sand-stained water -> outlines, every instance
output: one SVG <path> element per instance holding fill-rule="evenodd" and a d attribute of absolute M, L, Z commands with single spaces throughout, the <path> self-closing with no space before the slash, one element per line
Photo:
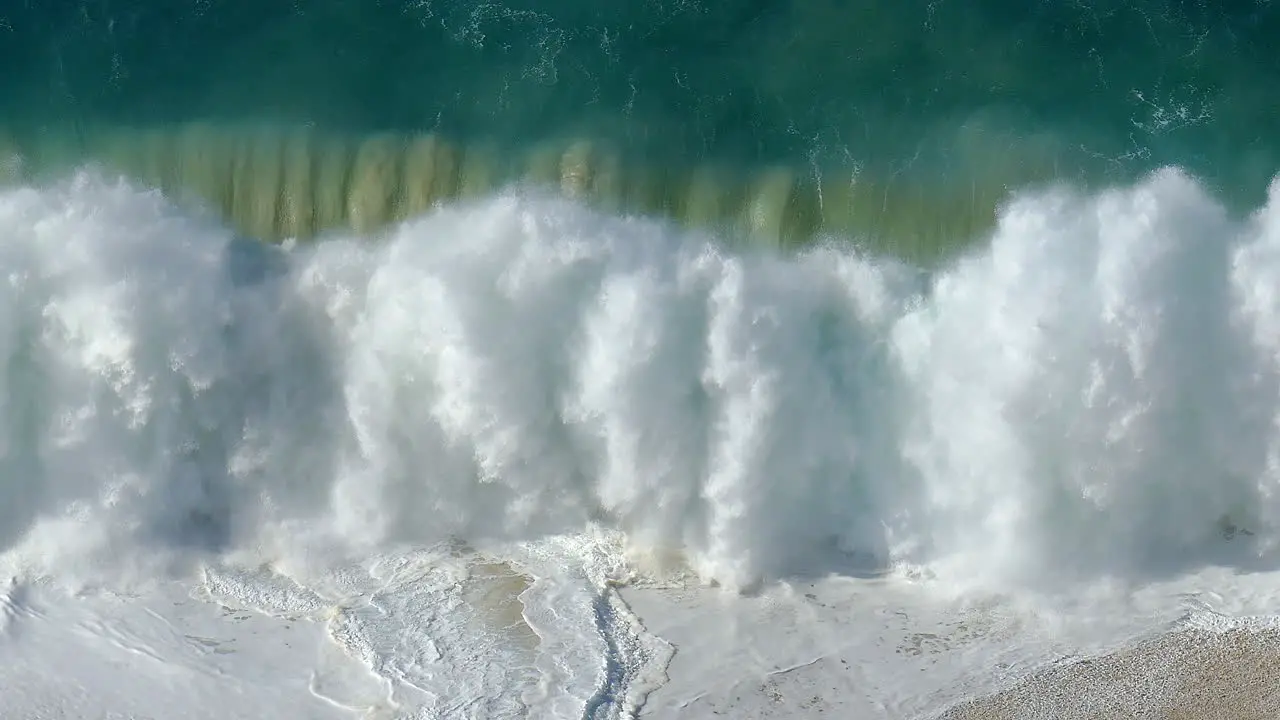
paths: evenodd
<path fill-rule="evenodd" d="M 511 149 L 483 141 L 461 145 L 437 134 L 340 135 L 301 127 L 220 124 L 206 122 L 143 128 L 107 127 L 78 132 L 46 131 L 22 144 L 8 140 L 9 156 L 22 155 L 23 177 L 55 177 L 81 164 L 96 164 L 146 185 L 162 188 L 176 198 L 194 198 L 213 207 L 244 234 L 263 239 L 310 238 L 333 229 L 373 233 L 448 201 L 477 198 L 507 185 L 522 184 L 585 201 L 602 210 L 665 217 L 692 228 L 721 232 L 725 239 L 766 247 L 797 245 L 823 238 L 852 239 L 927 261 L 966 245 L 993 224 L 997 206 L 1009 194 L 1000 177 L 973 184 L 962 193 L 937 194 L 904 179 L 872 178 L 858 172 L 815 174 L 802 168 L 781 166 L 737 167 L 721 164 L 657 165 L 584 138 Z M 9 182 L 18 179 L 17 166 L 10 162 Z"/>

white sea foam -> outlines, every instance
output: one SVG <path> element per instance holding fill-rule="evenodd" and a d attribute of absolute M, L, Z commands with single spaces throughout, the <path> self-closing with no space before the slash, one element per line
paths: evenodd
<path fill-rule="evenodd" d="M 463 683 L 476 698 L 498 685 L 518 689 L 525 707 L 635 703 L 660 677 L 669 650 L 634 624 L 609 582 L 675 554 L 704 579 L 739 588 L 773 580 L 911 569 L 954 585 L 1051 589 L 1107 578 L 1140 584 L 1210 567 L 1275 569 L 1280 528 L 1280 184 L 1255 216 L 1233 220 L 1193 179 L 1165 170 L 1133 186 L 1085 197 L 1063 188 L 1020 197 L 1003 210 L 992 239 L 934 276 L 836 245 L 789 256 L 726 250 L 712 238 L 651 221 L 604 216 L 566 199 L 507 193 L 444 208 L 390 230 L 382 241 L 338 237 L 285 250 L 236 237 L 214 218 L 194 216 L 152 193 L 85 173 L 53 186 L 0 193 L 0 406 L 0 562 L 11 575 L 120 586 L 162 573 L 234 566 L 290 578 L 210 583 L 252 605 L 327 620 L 336 639 L 399 688 L 396 702 L 437 707 Z M 540 641 L 441 680 L 429 654 L 397 654 L 417 612 L 438 653 L 491 657 L 493 636 L 457 630 L 488 621 L 476 614 L 427 615 L 427 606 L 463 602 L 475 588 L 475 552 L 512 576 L 527 575 L 522 612 Z M 412 547 L 433 549 L 410 583 L 395 581 L 368 563 Z M 565 626 L 575 613 L 609 627 Z"/>

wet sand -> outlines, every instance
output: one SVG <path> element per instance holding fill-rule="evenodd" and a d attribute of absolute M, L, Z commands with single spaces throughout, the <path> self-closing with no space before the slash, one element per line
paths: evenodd
<path fill-rule="evenodd" d="M 941 716 L 941 720 L 1014 720 L 1156 718 L 1175 720 L 1273 720 L 1280 717 L 1280 630 L 1232 630 L 1217 632 L 1202 630 L 1179 631 L 1103 657 L 1076 661 L 1040 673 L 1007 690 L 962 704 Z"/>

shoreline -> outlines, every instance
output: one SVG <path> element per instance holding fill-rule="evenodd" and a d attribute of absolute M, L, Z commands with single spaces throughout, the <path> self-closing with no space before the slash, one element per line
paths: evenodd
<path fill-rule="evenodd" d="M 730 717 L 747 719 L 839 717 L 906 720 L 1014 720 L 1156 718 L 1183 720 L 1274 720 L 1280 712 L 1280 627 L 1210 614 L 1163 633 L 1132 640 L 1118 650 L 1073 656 L 1065 644 L 1046 641 L 1057 633 L 1032 618 L 992 606 L 988 614 L 973 606 L 949 617 L 910 603 L 897 613 L 893 590 L 827 581 L 749 597 L 728 597 L 713 588 L 621 588 L 629 607 L 653 634 L 676 643 L 677 651 L 666 669 L 666 682 L 654 689 L 637 715 L 641 718 Z M 0 594 L 0 656 L 24 660 L 0 672 L 0 687 L 13 694 L 18 714 L 81 714 L 92 705 L 144 718 L 162 705 L 182 704 L 190 717 L 254 717 L 265 708 L 285 717 L 302 708 L 308 717 L 359 717 L 389 719 L 413 710 L 415 695 L 334 644 L 326 614 L 293 618 L 223 603 L 194 584 L 170 583 L 139 595 L 73 595 L 32 584 L 16 584 Z M 470 599 L 483 605 L 512 598 L 483 593 Z M 1051 664 L 1023 674 L 1015 670 L 1038 659 Z M 1000 675 L 1011 671 L 1022 678 L 998 688 Z M 229 705 L 214 700 L 230 687 L 237 699 Z"/>
<path fill-rule="evenodd" d="M 717 717 L 762 718 L 854 717 L 881 720 L 1123 720 L 1138 717 L 1177 720 L 1275 720 L 1280 714 L 1280 627 L 1261 619 L 1198 612 L 1162 630 L 1155 616 L 1147 616 L 1145 632 L 1128 632 L 1103 617 L 1069 631 L 1049 616 L 1040 618 L 1003 603 L 946 609 L 908 603 L 895 608 L 892 593 L 865 592 L 843 583 L 820 582 L 768 597 L 718 599 L 707 589 L 631 588 L 623 593 L 647 629 L 677 647 L 665 684 L 651 695 L 641 718 Z"/>
<path fill-rule="evenodd" d="M 1280 630 L 1238 627 L 1224 630 L 1182 629 L 1161 635 L 1122 650 L 1042 670 L 1007 689 L 963 702 L 940 715 L 937 720 L 1016 720 L 1156 717 L 1183 720 L 1263 720 L 1280 717 Z"/>

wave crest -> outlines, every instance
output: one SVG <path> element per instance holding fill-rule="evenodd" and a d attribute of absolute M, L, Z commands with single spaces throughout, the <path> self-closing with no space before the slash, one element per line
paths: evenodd
<path fill-rule="evenodd" d="M 1039 584 L 1102 575 L 1150 577 L 1217 563 L 1266 568 L 1276 564 L 1280 386 L 1280 198 L 1238 222 L 1188 176 L 1168 169 L 1132 186 L 1086 196 L 1064 188 L 1020 197 L 1003 210 L 990 242 L 929 277 L 902 263 L 827 246 L 796 254 L 732 251 L 709 236 L 597 213 L 569 200 L 508 193 L 449 206 L 403 224 L 377 245 L 353 238 L 282 250 L 239 238 L 210 220 L 183 214 L 158 195 L 85 174 L 53 187 L 0 194 L 0 264 L 7 277 L 0 319 L 3 480 L 0 485 L 0 558 L 33 572 L 118 576 L 127 568 L 178 567 L 214 555 L 309 564 L 394 545 L 458 539 L 481 547 L 601 528 L 623 532 L 638 553 L 680 552 L 701 576 L 735 587 L 778 578 L 911 567 L 958 579 Z"/>

